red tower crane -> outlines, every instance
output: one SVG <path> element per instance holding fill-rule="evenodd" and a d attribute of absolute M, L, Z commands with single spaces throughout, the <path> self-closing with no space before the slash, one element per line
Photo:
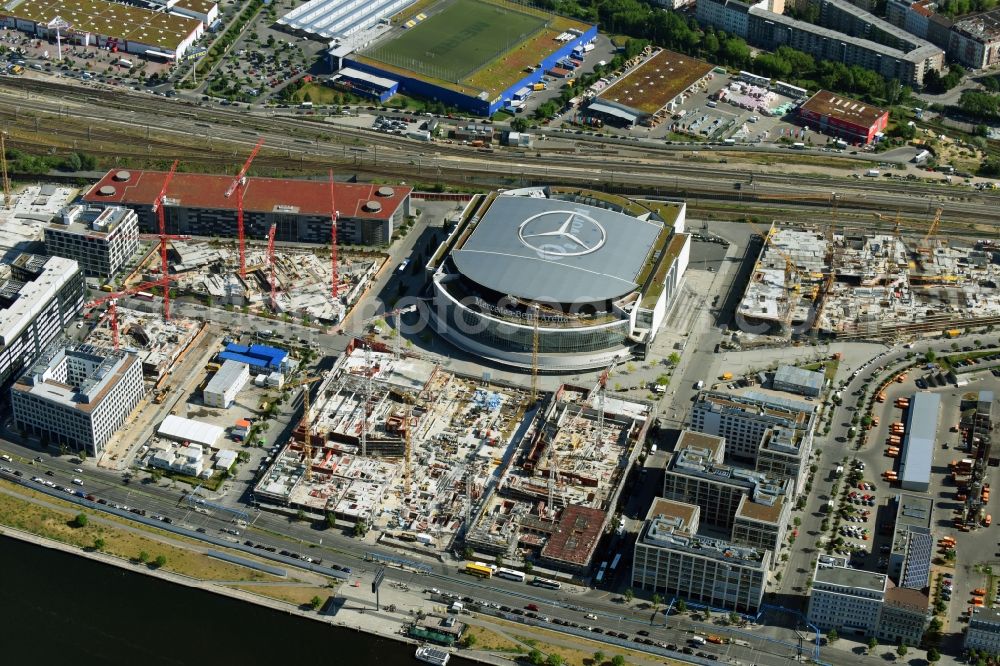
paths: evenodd
<path fill-rule="evenodd" d="M 237 196 L 237 227 L 239 248 L 240 278 L 246 279 L 246 266 L 244 224 L 243 197 L 246 175 L 253 161 L 259 152 L 264 142 L 264 138 L 260 137 L 240 171 L 225 193 L 225 197 L 229 198 L 235 191 Z"/>
<path fill-rule="evenodd" d="M 276 223 L 272 223 L 268 234 L 267 257 L 267 262 L 269 270 L 270 301 L 271 307 L 273 312 L 277 313 L 276 290 L 274 248 L 276 232 Z"/>
<path fill-rule="evenodd" d="M 331 169 L 329 173 L 331 205 L 331 243 L 332 287 L 332 296 L 335 301 L 338 297 L 338 284 L 339 280 L 338 271 L 337 223 L 339 214 L 336 208 L 335 199 L 335 188 L 333 174 Z"/>
<path fill-rule="evenodd" d="M 149 289 L 153 287 L 162 287 L 165 294 L 169 288 L 169 282 L 175 278 L 168 276 L 164 276 L 158 280 L 143 283 L 121 291 L 108 294 L 88 303 L 84 307 L 87 309 L 94 308 L 105 303 L 109 304 L 108 310 L 111 320 L 111 326 L 113 346 L 116 351 L 119 347 L 119 340 L 117 310 L 117 302 L 119 298 Z"/>
<path fill-rule="evenodd" d="M 161 189 L 153 204 L 153 210 L 158 216 L 159 237 L 161 261 L 161 275 L 165 277 L 169 274 L 167 247 L 167 241 L 173 239 L 166 234 L 164 206 L 164 201 L 168 187 L 176 171 L 178 160 L 174 160 Z M 170 317 L 170 300 L 169 289 L 165 285 L 163 301 L 163 317 L 166 322 Z"/>

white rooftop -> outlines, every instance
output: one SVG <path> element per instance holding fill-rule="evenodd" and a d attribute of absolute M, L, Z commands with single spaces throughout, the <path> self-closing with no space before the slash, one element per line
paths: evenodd
<path fill-rule="evenodd" d="M 174 415 L 168 415 L 159 427 L 157 432 L 161 436 L 180 441 L 189 442 L 206 446 L 217 448 L 216 443 L 224 434 L 224 429 L 218 426 Z"/>

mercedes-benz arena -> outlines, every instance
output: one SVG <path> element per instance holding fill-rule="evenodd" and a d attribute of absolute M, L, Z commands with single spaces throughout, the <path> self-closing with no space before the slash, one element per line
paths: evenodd
<path fill-rule="evenodd" d="M 549 188 L 525 188 L 476 197 L 467 205 L 461 220 L 427 265 L 433 280 L 434 306 L 431 319 L 438 333 L 460 348 L 500 364 L 530 369 L 536 337 L 539 371 L 554 373 L 605 367 L 616 358 L 644 357 L 677 294 L 688 262 L 690 236 L 684 233 L 685 205 L 679 202 L 640 202 L 593 191 Z"/>

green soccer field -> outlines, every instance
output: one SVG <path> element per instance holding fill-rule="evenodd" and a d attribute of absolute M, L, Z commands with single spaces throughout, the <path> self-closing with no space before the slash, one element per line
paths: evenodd
<path fill-rule="evenodd" d="M 406 29 L 398 37 L 363 53 L 367 57 L 429 77 L 457 83 L 473 72 L 486 65 L 503 53 L 513 48 L 546 25 L 546 19 L 476 0 L 455 0 L 412 28 Z"/>

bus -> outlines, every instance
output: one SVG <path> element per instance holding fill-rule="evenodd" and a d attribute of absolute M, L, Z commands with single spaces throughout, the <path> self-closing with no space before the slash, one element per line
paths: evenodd
<path fill-rule="evenodd" d="M 600 583 L 603 579 L 608 565 L 608 561 L 603 561 L 600 567 L 598 572 L 595 577 L 595 583 Z"/>
<path fill-rule="evenodd" d="M 497 577 L 503 578 L 519 582 L 524 582 L 526 577 L 523 572 L 505 568 L 498 568 L 495 573 Z"/>
<path fill-rule="evenodd" d="M 472 575 L 488 579 L 492 577 L 493 573 L 493 568 L 483 563 L 475 562 L 466 563 L 465 572 Z"/>
<path fill-rule="evenodd" d="M 139 291 L 134 294 L 134 297 L 140 300 L 150 301 L 154 301 L 154 296 L 151 292 Z"/>
<path fill-rule="evenodd" d="M 404 273 L 409 264 L 409 259 L 404 259 L 400 264 L 397 269 L 398 274 L 399 273 Z"/>
<path fill-rule="evenodd" d="M 539 587 L 550 589 L 560 589 L 562 584 L 554 580 L 544 578 L 536 576 L 532 581 L 532 585 Z"/>
<path fill-rule="evenodd" d="M 621 553 L 617 553 L 613 559 L 613 560 L 610 566 L 610 571 L 614 571 L 616 568 L 621 558 Z"/>

